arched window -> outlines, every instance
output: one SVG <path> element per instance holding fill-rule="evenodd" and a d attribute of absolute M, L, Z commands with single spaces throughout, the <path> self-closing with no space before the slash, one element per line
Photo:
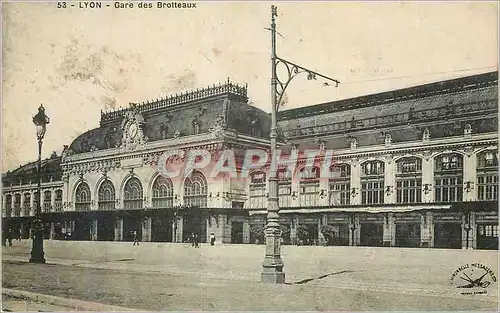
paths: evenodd
<path fill-rule="evenodd" d="M 207 183 L 205 178 L 201 172 L 197 171 L 193 171 L 190 177 L 186 178 L 184 185 L 184 204 L 188 206 L 192 206 L 205 207 L 207 206 Z"/>
<path fill-rule="evenodd" d="M 498 192 L 499 188 L 498 181 L 498 158 L 497 151 L 491 151 L 483 151 L 477 155 L 477 184 L 478 200 L 498 200 Z"/>
<path fill-rule="evenodd" d="M 115 208 L 116 199 L 115 190 L 113 183 L 109 180 L 105 179 L 101 184 L 99 188 L 98 195 L 98 209 L 101 210 L 114 210 Z"/>
<path fill-rule="evenodd" d="M 129 179 L 125 185 L 124 190 L 124 207 L 126 210 L 133 209 L 142 209 L 143 205 L 143 190 L 142 185 L 138 178 L 134 177 Z"/>
<path fill-rule="evenodd" d="M 461 155 L 456 153 L 451 153 L 447 154 L 441 154 L 434 159 L 435 165 L 434 173 L 435 179 L 435 202 L 447 202 L 462 201 L 463 197 L 463 159 Z"/>
<path fill-rule="evenodd" d="M 384 162 L 377 160 L 373 160 L 364 162 L 361 166 L 362 170 L 361 175 L 361 200 L 362 204 L 379 204 L 384 203 L 384 173 L 385 169 Z"/>
<path fill-rule="evenodd" d="M 290 170 L 286 169 L 279 169 L 276 174 L 278 181 L 278 199 L 279 207 L 290 207 L 292 198 L 292 181 L 291 181 L 293 174 Z"/>
<path fill-rule="evenodd" d="M 251 208 L 259 208 L 261 209 L 266 207 L 266 173 L 259 171 L 258 172 L 254 172 L 250 174 L 250 198 L 249 196 L 250 201 L 249 206 Z"/>
<path fill-rule="evenodd" d="M 47 213 L 51 211 L 51 207 L 52 201 L 51 202 L 52 192 L 49 190 L 45 191 L 44 190 L 43 196 L 44 194 L 43 203 L 43 212 L 45 212 Z"/>
<path fill-rule="evenodd" d="M 83 182 L 81 182 L 78 186 L 76 190 L 75 199 L 75 210 L 78 211 L 86 211 L 90 210 L 91 202 L 91 196 L 90 189 L 87 183 Z"/>
<path fill-rule="evenodd" d="M 303 167 L 299 172 L 299 176 L 300 180 L 299 183 L 300 189 L 299 200 L 300 206 L 316 206 L 320 192 L 319 187 L 320 187 L 319 183 L 320 171 L 318 167 Z"/>
<path fill-rule="evenodd" d="M 153 194 L 152 199 L 154 208 L 169 208 L 173 207 L 173 187 L 172 182 L 170 179 L 160 175 L 155 180 L 153 187 Z"/>
<path fill-rule="evenodd" d="M 12 195 L 6 195 L 5 198 L 5 212 L 7 217 L 9 217 L 11 216 L 12 208 Z"/>
<path fill-rule="evenodd" d="M 14 197 L 14 212 L 13 210 L 14 216 L 20 217 L 21 205 L 21 195 L 20 193 L 16 193 Z"/>
<path fill-rule="evenodd" d="M 28 216 L 30 215 L 31 205 L 31 194 L 29 193 L 25 193 L 24 195 L 23 208 L 23 212 L 24 216 Z"/>
<path fill-rule="evenodd" d="M 415 157 L 407 157 L 399 159 L 396 163 L 397 167 L 396 178 L 396 199 L 397 203 L 418 203 L 422 201 L 422 159 Z"/>
<path fill-rule="evenodd" d="M 61 189 L 57 189 L 55 192 L 55 197 L 54 208 L 55 212 L 61 212 L 62 210 L 62 193 L 63 193 Z"/>
<path fill-rule="evenodd" d="M 350 205 L 350 190 L 351 168 L 349 164 L 335 164 L 330 167 L 329 192 L 329 205 Z"/>

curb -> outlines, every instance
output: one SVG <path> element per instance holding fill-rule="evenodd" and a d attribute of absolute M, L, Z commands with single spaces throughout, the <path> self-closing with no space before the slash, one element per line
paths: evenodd
<path fill-rule="evenodd" d="M 2 288 L 2 295 L 10 296 L 16 298 L 20 298 L 27 299 L 33 301 L 38 301 L 52 305 L 68 307 L 74 309 L 84 311 L 139 311 L 141 310 L 99 303 L 87 301 L 61 297 L 30 292 L 26 291 L 7 288 Z"/>

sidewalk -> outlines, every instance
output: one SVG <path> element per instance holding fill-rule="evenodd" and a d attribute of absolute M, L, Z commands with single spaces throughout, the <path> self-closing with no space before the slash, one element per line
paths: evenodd
<path fill-rule="evenodd" d="M 414 294 L 408 294 L 370 290 L 362 290 L 324 286 L 320 283 L 288 284 L 283 285 L 263 284 L 256 282 L 222 279 L 191 275 L 141 272 L 101 269 L 50 264 L 12 263 L 4 260 L 3 267 L 4 287 L 67 298 L 151 311 L 192 311 L 203 310 L 232 311 L 255 311 L 259 310 L 278 311 L 328 311 L 347 310 L 352 311 L 383 310 L 495 310 L 497 302 L 473 297 L 456 298 Z M 329 278 L 333 279 L 350 273 L 343 273 Z"/>
<path fill-rule="evenodd" d="M 21 312 L 33 311 L 52 312 L 75 311 L 134 311 L 133 309 L 92 302 L 66 298 L 31 292 L 6 288 L 2 288 L 2 311 Z"/>

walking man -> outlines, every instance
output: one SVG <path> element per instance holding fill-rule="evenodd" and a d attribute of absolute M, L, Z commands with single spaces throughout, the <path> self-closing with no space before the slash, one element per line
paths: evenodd
<path fill-rule="evenodd" d="M 133 240 L 134 238 L 133 246 L 137 245 L 135 244 L 139 245 L 139 243 L 137 231 L 133 231 Z"/>
<path fill-rule="evenodd" d="M 215 234 L 212 232 L 210 236 L 210 242 L 211 246 L 214 246 L 215 242 Z"/>
<path fill-rule="evenodd" d="M 199 248 L 199 239 L 198 234 L 194 234 L 194 246 L 195 248 Z"/>

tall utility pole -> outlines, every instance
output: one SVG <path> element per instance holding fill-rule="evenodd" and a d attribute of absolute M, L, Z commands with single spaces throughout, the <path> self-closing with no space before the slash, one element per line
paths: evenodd
<path fill-rule="evenodd" d="M 283 95 L 291 80 L 301 73 L 306 73 L 308 81 L 319 77 L 332 82 L 338 87 L 339 81 L 328 77 L 285 60 L 276 56 L 276 25 L 275 20 L 277 16 L 277 6 L 271 5 L 271 40 L 271 102 L 272 106 L 271 111 L 270 143 L 271 161 L 271 170 L 268 176 L 269 186 L 269 192 L 267 210 L 267 221 L 265 233 L 265 239 L 266 245 L 265 254 L 265 258 L 263 262 L 263 271 L 261 274 L 261 282 L 270 283 L 285 283 L 285 274 L 283 271 L 284 263 L 281 257 L 281 231 L 279 221 L 278 180 L 276 176 L 277 164 L 276 148 L 277 132 L 277 114 Z M 281 81 L 277 75 L 277 66 L 281 63 L 286 67 L 288 75 L 286 81 Z"/>

